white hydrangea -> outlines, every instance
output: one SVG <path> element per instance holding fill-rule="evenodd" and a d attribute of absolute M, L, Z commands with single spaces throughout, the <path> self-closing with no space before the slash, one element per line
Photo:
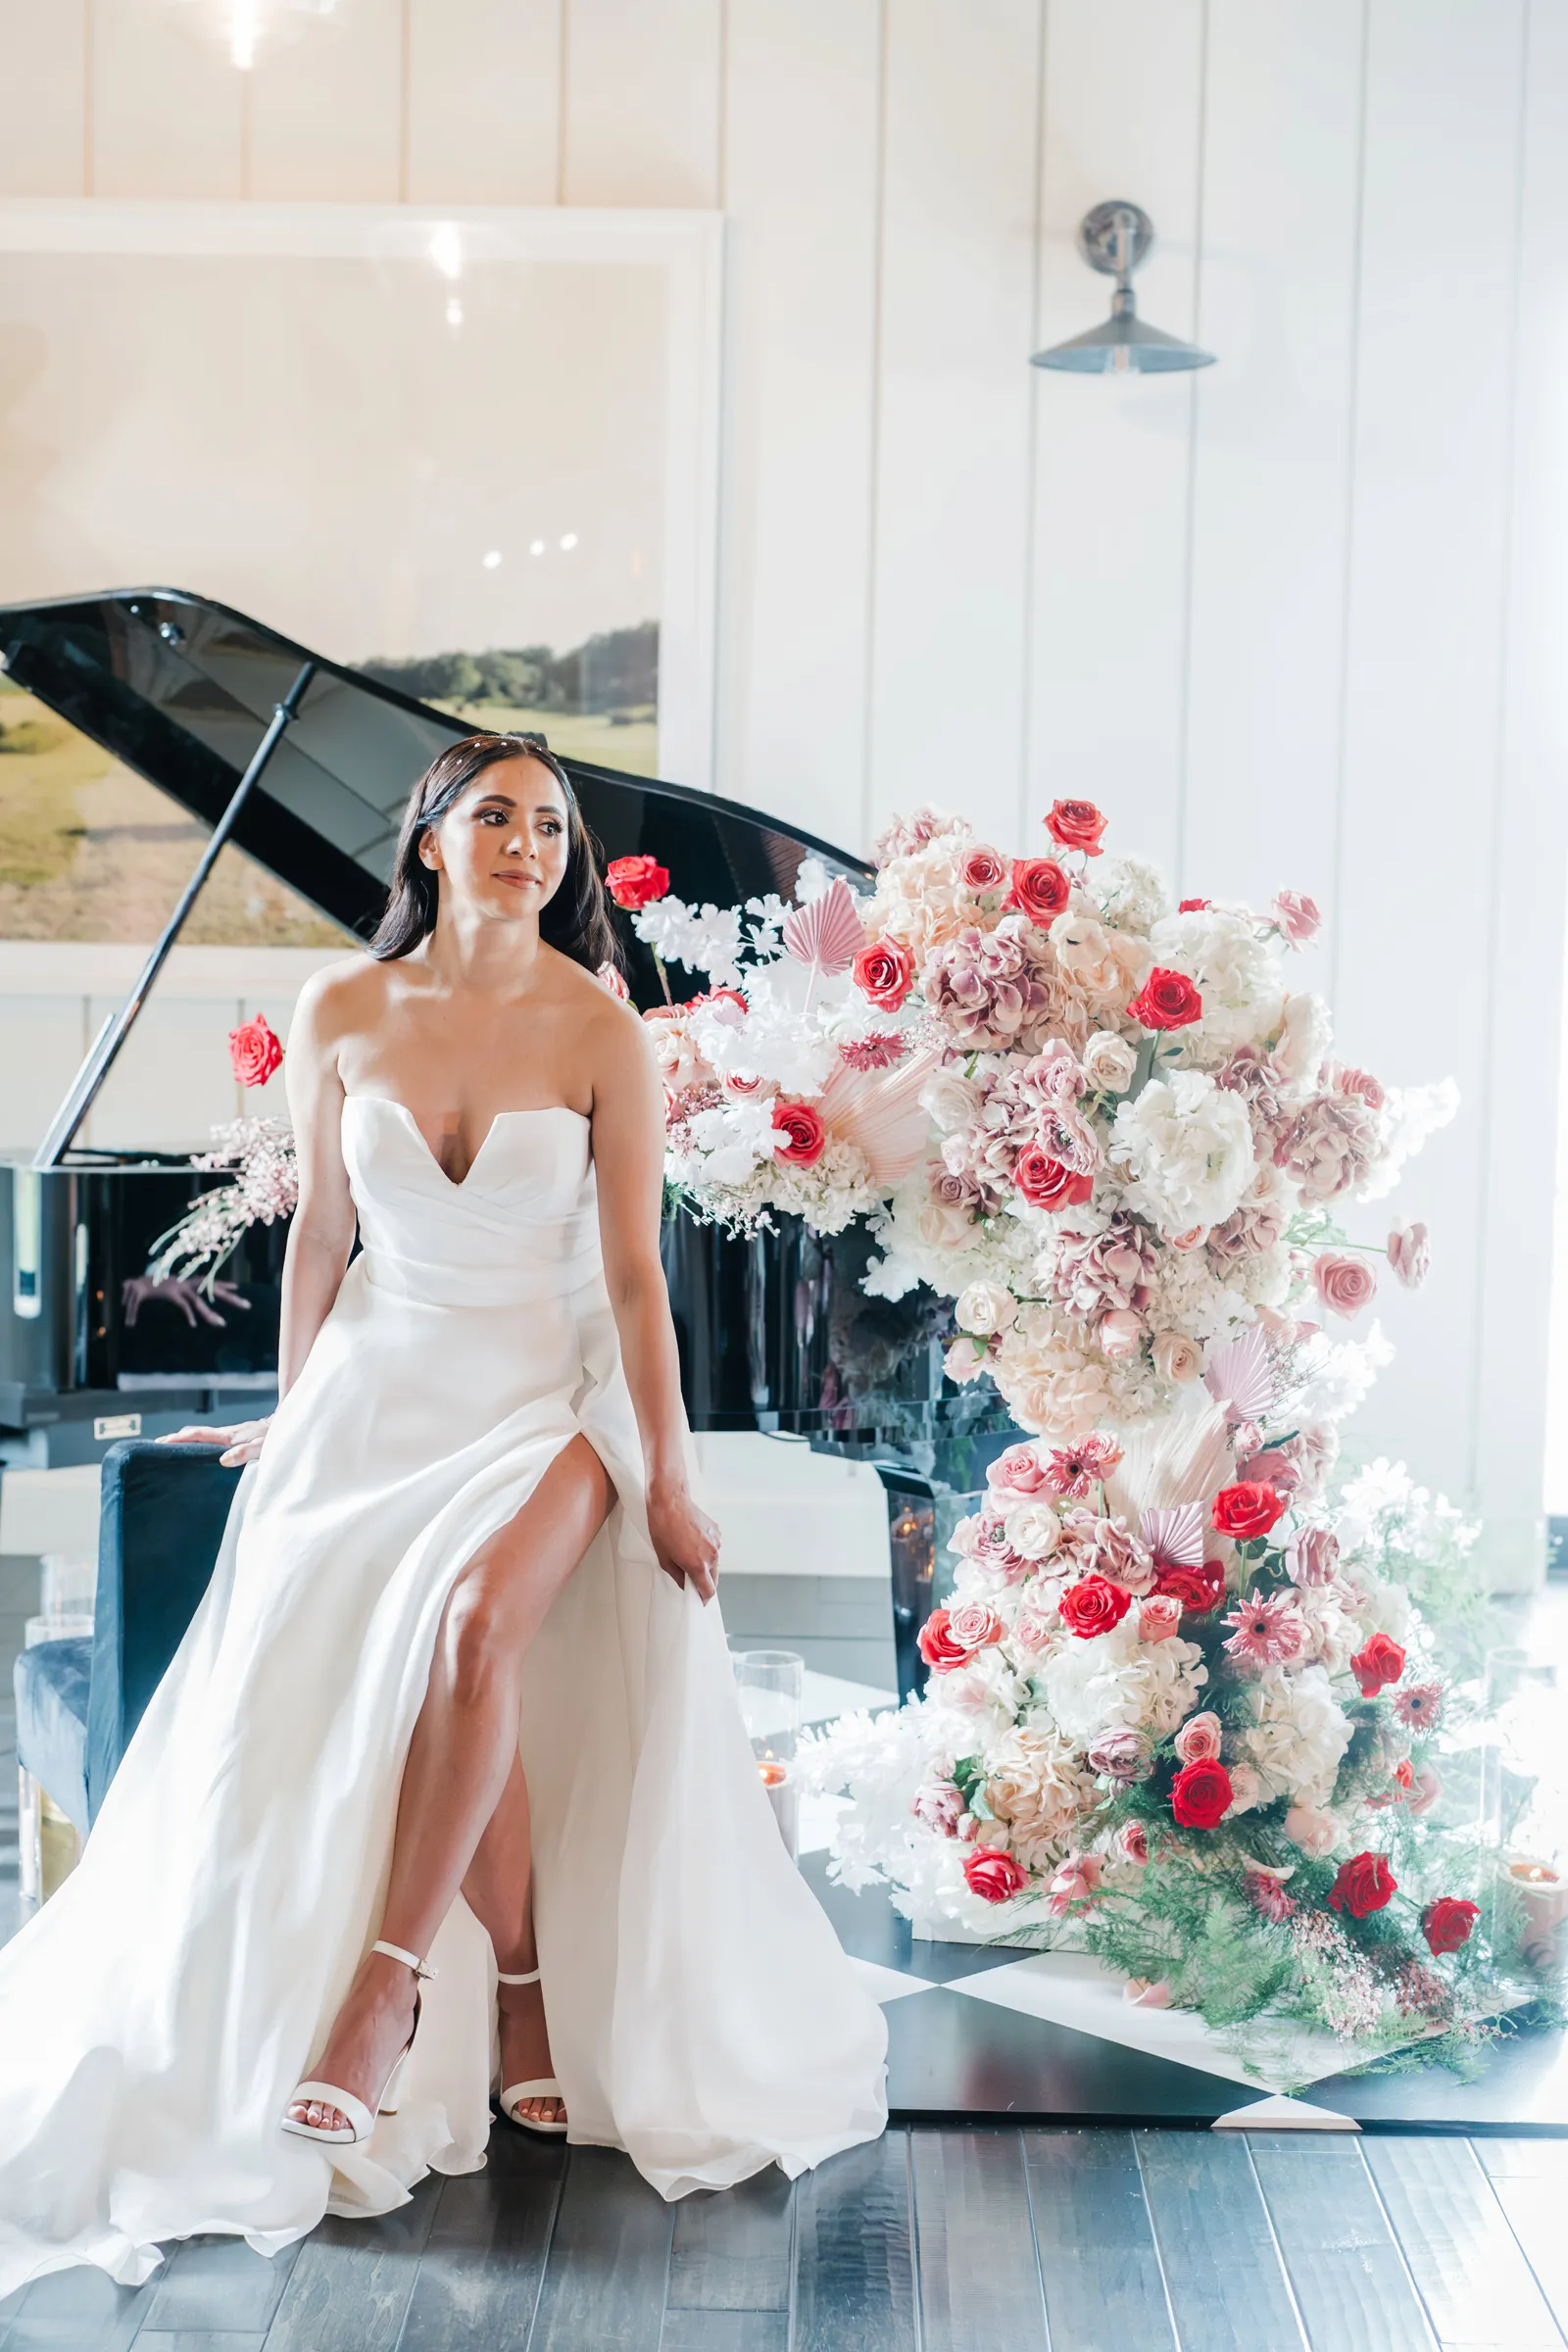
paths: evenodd
<path fill-rule="evenodd" d="M 1130 1168 L 1129 1203 L 1169 1235 L 1221 1223 L 1240 1204 L 1254 1177 L 1253 1142 L 1247 1108 L 1241 1095 L 1219 1088 L 1209 1074 L 1196 1069 L 1175 1069 L 1166 1077 L 1152 1080 L 1133 1101 L 1118 1105 L 1113 1125 L 1111 1157 Z"/>
<path fill-rule="evenodd" d="M 1379 1323 L 1374 1323 L 1364 1342 L 1339 1341 L 1321 1332 L 1305 1346 L 1298 1360 L 1302 1376 L 1289 1397 L 1294 1418 L 1303 1424 L 1344 1419 L 1360 1406 L 1380 1371 L 1393 1359 L 1394 1349 Z"/>
<path fill-rule="evenodd" d="M 1431 1135 L 1450 1122 L 1458 1112 L 1459 1095 L 1451 1077 L 1426 1087 L 1389 1091 L 1380 1117 L 1388 1156 L 1378 1164 L 1356 1197 L 1368 1201 L 1386 1197 L 1400 1180 L 1406 1160 L 1422 1149 Z"/>
<path fill-rule="evenodd" d="M 1157 1740 L 1173 1732 L 1197 1704 L 1199 1688 L 1208 1679 L 1199 1646 L 1176 1638 L 1149 1643 L 1139 1638 L 1136 1610 L 1107 1633 L 1084 1640 L 1069 1635 L 1047 1660 L 1041 1675 L 1051 1722 L 1085 1746 L 1102 1732 L 1114 1728 L 1141 1728 Z"/>
<path fill-rule="evenodd" d="M 1240 1045 L 1260 1042 L 1275 1030 L 1285 1011 L 1285 994 L 1278 949 L 1260 935 L 1250 909 L 1217 905 L 1170 914 L 1154 924 L 1150 938 L 1156 965 L 1186 973 L 1199 988 L 1202 1003 L 1201 1018 L 1179 1033 L 1185 1058 L 1209 1064 L 1224 1061 Z"/>
<path fill-rule="evenodd" d="M 1106 858 L 1093 877 L 1097 915 L 1112 927 L 1148 936 L 1170 910 L 1170 899 L 1163 877 L 1154 865 L 1132 858 Z"/>
<path fill-rule="evenodd" d="M 1236 1744 L 1245 1760 L 1258 1772 L 1264 1802 L 1284 1796 L 1318 1808 L 1328 1803 L 1353 1729 L 1334 1694 L 1326 1668 L 1316 1663 L 1290 1674 L 1277 1667 L 1263 1671 L 1250 1692 L 1255 1727 L 1239 1735 Z"/>

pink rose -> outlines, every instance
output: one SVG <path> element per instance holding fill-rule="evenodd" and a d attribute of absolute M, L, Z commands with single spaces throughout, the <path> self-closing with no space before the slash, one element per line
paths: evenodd
<path fill-rule="evenodd" d="M 1168 1331 L 1155 1335 L 1152 1345 L 1152 1367 L 1158 1376 L 1175 1384 L 1184 1384 L 1196 1378 L 1201 1366 L 1201 1349 L 1198 1343 L 1182 1334 Z"/>
<path fill-rule="evenodd" d="M 1033 1445 L 1024 1443 L 1011 1446 L 988 1466 L 986 1474 L 988 1485 L 1006 1494 L 1027 1496 L 1051 1490 L 1047 1473 Z"/>
<path fill-rule="evenodd" d="M 1174 1741 L 1177 1757 L 1184 1766 L 1218 1758 L 1221 1748 L 1222 1729 L 1218 1716 L 1210 1711 L 1203 1711 L 1190 1718 L 1178 1731 Z"/>
<path fill-rule="evenodd" d="M 1109 1311 L 1102 1317 L 1097 1329 L 1097 1335 L 1102 1351 L 1111 1361 L 1124 1361 L 1138 1352 L 1142 1345 L 1144 1330 L 1142 1318 L 1132 1310 L 1117 1308 Z"/>
<path fill-rule="evenodd" d="M 1149 1778 L 1152 1767 L 1150 1742 L 1146 1735 L 1133 1728 L 1114 1727 L 1102 1733 L 1087 1748 L 1087 1761 L 1091 1770 L 1120 1783 L 1133 1784 Z"/>
<path fill-rule="evenodd" d="M 1200 1225 L 1186 1229 L 1178 1234 L 1164 1237 L 1171 1248 L 1182 1253 L 1188 1253 L 1195 1250 L 1205 1240 L 1208 1229 Z"/>
<path fill-rule="evenodd" d="M 284 1050 L 263 1014 L 258 1013 L 253 1019 L 228 1033 L 228 1045 L 233 1075 L 242 1086 L 251 1087 L 266 1084 L 281 1064 Z"/>
<path fill-rule="evenodd" d="M 1065 1858 L 1051 1880 L 1049 1908 L 1054 1917 L 1065 1916 L 1072 1906 L 1090 1900 L 1100 1886 L 1102 1866 L 1096 1856 L 1074 1854 Z"/>
<path fill-rule="evenodd" d="M 998 853 L 987 845 L 975 845 L 965 853 L 959 863 L 959 878 L 965 890 L 976 895 L 1001 891 L 1006 884 L 1009 870 Z"/>
<path fill-rule="evenodd" d="M 1340 1552 L 1339 1540 L 1332 1530 L 1318 1527 L 1301 1529 L 1292 1540 L 1285 1551 L 1286 1573 L 1298 1588 L 1321 1587 L 1332 1583 L 1337 1575 Z"/>
<path fill-rule="evenodd" d="M 1285 1816 L 1282 1827 L 1285 1836 L 1312 1859 L 1322 1859 L 1331 1851 L 1339 1836 L 1339 1826 L 1331 1814 L 1317 1808 L 1298 1804 L 1290 1807 Z"/>
<path fill-rule="evenodd" d="M 1132 1976 L 1125 1982 L 1123 1997 L 1131 2004 L 1148 2009 L 1165 2009 L 1170 2007 L 1172 1999 L 1172 1988 L 1166 1980 L 1152 1981 Z"/>
<path fill-rule="evenodd" d="M 1267 1447 L 1252 1453 L 1238 1462 L 1238 1478 L 1247 1482 L 1267 1483 L 1283 1495 L 1292 1497 L 1300 1484 L 1301 1474 L 1293 1455 L 1280 1447 Z"/>
<path fill-rule="evenodd" d="M 1116 1833 L 1111 1844 L 1112 1857 L 1140 1868 L 1147 1866 L 1149 1859 L 1147 1829 L 1142 1820 L 1135 1818 L 1125 1822 Z"/>
<path fill-rule="evenodd" d="M 950 1639 L 965 1651 L 971 1652 L 997 1643 L 1002 1638 L 1004 1629 L 995 1612 L 982 1602 L 969 1602 L 949 1611 L 947 1628 Z"/>
<path fill-rule="evenodd" d="M 1413 1785 L 1406 1797 L 1407 1809 L 1411 1815 L 1419 1817 L 1429 1812 L 1438 1800 L 1443 1787 L 1439 1777 L 1430 1765 L 1422 1765 L 1416 1772 Z"/>
<path fill-rule="evenodd" d="M 1012 1641 L 1014 1647 L 1029 1651 L 1041 1650 L 1048 1646 L 1054 1638 L 1057 1628 L 1054 1615 L 1049 1615 L 1026 1603 L 1019 1611 L 1012 1630 Z"/>
<path fill-rule="evenodd" d="M 1003 1849 L 977 1847 L 963 1866 L 963 1875 L 971 1891 L 989 1902 L 1000 1904 L 1012 1898 L 1026 1883 L 1026 1873 L 1011 1854 Z"/>
<path fill-rule="evenodd" d="M 1172 1595 L 1156 1593 L 1140 1600 L 1138 1611 L 1138 1624 L 1140 1640 L 1155 1642 L 1171 1638 L 1177 1631 L 1183 1611 L 1182 1601 Z"/>
<path fill-rule="evenodd" d="M 1274 900 L 1270 911 L 1280 932 L 1293 947 L 1299 948 L 1310 942 L 1319 931 L 1322 919 L 1319 908 L 1311 898 L 1295 892 L 1281 891 Z"/>
<path fill-rule="evenodd" d="M 1313 1281 L 1324 1308 L 1346 1319 L 1352 1319 L 1370 1303 L 1376 1293 L 1376 1276 L 1364 1259 L 1338 1252 L 1324 1251 L 1315 1258 L 1312 1269 Z"/>
<path fill-rule="evenodd" d="M 1337 1092 L 1357 1098 L 1373 1109 L 1383 1108 L 1387 1098 L 1383 1085 L 1375 1076 L 1352 1066 L 1336 1064 L 1326 1074 L 1327 1080 Z"/>
<path fill-rule="evenodd" d="M 1390 1233 L 1387 1244 L 1388 1261 L 1401 1285 L 1411 1291 L 1421 1286 L 1430 1270 L 1430 1252 L 1427 1228 L 1422 1222 L 1406 1225 L 1402 1222 Z"/>

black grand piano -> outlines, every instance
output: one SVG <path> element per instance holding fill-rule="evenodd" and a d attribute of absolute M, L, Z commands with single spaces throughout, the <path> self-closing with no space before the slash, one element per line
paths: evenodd
<path fill-rule="evenodd" d="M 247 1303 L 217 1324 L 136 1297 L 153 1244 L 215 1177 L 171 1154 L 82 1149 L 75 1138 L 221 848 L 229 840 L 354 936 L 368 937 L 381 912 L 401 812 L 414 779 L 466 722 L 313 653 L 226 607 L 182 591 L 155 587 L 0 609 L 0 659 L 10 679 L 164 792 L 211 832 L 203 855 L 125 1005 L 106 1023 L 29 1165 L 0 1164 L 0 1457 L 41 1463 L 93 1460 L 114 1438 L 266 1408 L 275 1370 L 282 1228 L 253 1227 L 223 1274 Z M 933 1495 L 974 1489 L 1011 1426 L 989 1382 L 956 1389 L 941 1371 L 947 1304 L 926 1292 L 894 1303 L 868 1298 L 858 1286 L 870 1247 L 862 1231 L 823 1240 L 790 1220 L 779 1233 L 734 1239 L 676 1208 L 665 1221 L 664 1251 L 691 1424 L 699 1431 L 758 1430 L 807 1439 L 815 1448 L 875 1462 L 889 1491 L 895 1560 L 928 1581 Z M 770 891 L 789 897 L 807 854 L 859 885 L 868 869 L 828 843 L 714 796 L 568 759 L 564 762 L 605 858 L 652 853 L 685 899 L 729 904 Z M 662 1001 L 653 958 L 622 917 L 626 967 L 639 1008 Z"/>

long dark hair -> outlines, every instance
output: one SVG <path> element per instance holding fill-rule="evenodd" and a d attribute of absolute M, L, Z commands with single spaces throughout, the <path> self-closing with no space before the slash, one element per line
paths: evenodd
<path fill-rule="evenodd" d="M 585 824 L 569 779 L 542 733 L 480 733 L 457 740 L 438 755 L 413 789 L 401 825 L 387 907 L 368 945 L 377 960 L 394 960 L 407 956 L 436 929 L 439 876 L 417 855 L 421 835 L 448 813 L 463 793 L 487 767 L 505 760 L 528 757 L 548 769 L 562 788 L 566 811 L 568 855 L 564 880 L 540 911 L 540 935 L 549 945 L 593 972 L 607 960 L 619 969 L 619 950 L 600 871 L 600 846 Z"/>

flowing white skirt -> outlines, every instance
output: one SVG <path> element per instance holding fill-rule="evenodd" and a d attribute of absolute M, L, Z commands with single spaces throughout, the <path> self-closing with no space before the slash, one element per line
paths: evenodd
<path fill-rule="evenodd" d="M 432 1304 L 361 1257 L 238 1496 L 211 1589 L 126 1754 L 76 1872 L 0 1958 L 0 2294 L 41 2272 L 85 2260 L 131 2283 L 155 2269 L 160 2239 L 225 2230 L 273 2252 L 329 2213 L 383 2213 L 428 2170 L 459 2174 L 483 2165 L 495 2057 L 494 1961 L 488 1938 L 460 1897 L 440 1931 L 402 2104 L 364 2147 L 325 2151 L 277 2128 L 292 2086 L 312 2069 L 360 1958 L 378 1931 L 402 1770 L 451 1583 L 479 1543 L 519 1509 L 558 1451 L 581 1429 L 607 1463 L 618 1499 L 528 1653 L 519 1735 L 535 1836 L 535 1914 L 552 2050 L 577 2142 L 621 2147 L 665 2197 L 731 2184 L 773 2161 L 791 2175 L 883 2129 L 885 2025 L 784 1850 L 738 1715 L 720 1617 L 660 1572 L 647 1538 L 639 1441 L 601 1274 L 529 1305 Z"/>

